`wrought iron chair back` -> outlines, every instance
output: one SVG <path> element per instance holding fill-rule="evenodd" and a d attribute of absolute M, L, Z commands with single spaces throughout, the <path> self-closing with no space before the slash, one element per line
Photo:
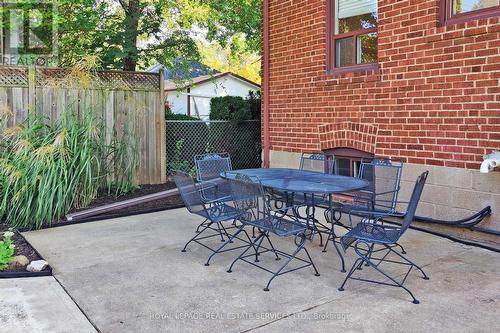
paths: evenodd
<path fill-rule="evenodd" d="M 408 205 L 402 224 L 400 231 L 400 236 L 407 230 L 414 219 L 416 212 L 426 181 L 429 172 L 427 171 L 420 175 L 417 179 L 411 196 Z"/>
<path fill-rule="evenodd" d="M 311 154 L 307 153 L 303 153 L 301 157 L 299 169 L 301 170 L 319 172 L 331 174 L 333 173 L 335 160 L 333 155 L 326 155 L 322 153 L 317 153 Z"/>
<path fill-rule="evenodd" d="M 384 159 L 375 159 L 369 162 L 361 161 L 359 177 L 370 181 L 371 185 L 366 189 L 356 194 L 355 201 L 355 205 L 364 206 L 369 209 L 392 212 L 396 210 L 397 199 L 400 188 L 401 175 L 403 163 Z"/>
<path fill-rule="evenodd" d="M 254 225 L 258 222 L 263 223 L 262 227 L 272 231 L 272 225 L 267 217 L 270 217 L 270 209 L 266 200 L 264 189 L 260 181 L 257 177 L 252 177 L 240 174 L 236 174 L 235 178 L 229 180 L 233 200 L 236 208 L 247 213 L 245 213 L 239 218 L 242 223 L 246 223 Z"/>
<path fill-rule="evenodd" d="M 195 165 L 197 177 L 197 181 L 208 181 L 219 178 L 221 173 L 232 170 L 232 165 L 229 153 L 208 153 L 210 154 L 196 155 L 195 158 Z"/>
<path fill-rule="evenodd" d="M 183 200 L 188 211 L 195 214 L 199 214 L 205 210 L 205 207 L 202 198 L 198 189 L 192 177 L 188 174 L 184 172 L 177 170 L 173 172 L 173 177 L 182 199 Z"/>

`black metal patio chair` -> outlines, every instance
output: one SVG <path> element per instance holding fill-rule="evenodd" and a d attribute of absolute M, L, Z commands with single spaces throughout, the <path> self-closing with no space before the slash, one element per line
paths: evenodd
<path fill-rule="evenodd" d="M 208 202 L 216 200 L 219 201 L 231 201 L 229 183 L 220 177 L 221 172 L 232 171 L 232 165 L 229 153 L 209 153 L 207 154 L 196 155 L 194 158 L 196 174 L 196 178 L 200 187 L 200 192 L 203 200 Z M 197 232 L 208 223 L 208 220 L 204 220 L 197 228 Z"/>
<path fill-rule="evenodd" d="M 173 177 L 182 199 L 186 207 L 190 213 L 203 217 L 207 222 L 200 231 L 197 229 L 196 235 L 189 240 L 182 249 L 182 252 L 186 252 L 186 248 L 190 243 L 194 242 L 210 250 L 214 254 L 209 259 L 215 254 L 246 247 L 245 245 L 228 249 L 224 249 L 227 244 L 232 243 L 233 237 L 230 242 L 226 242 L 224 235 L 228 240 L 231 236 L 224 225 L 225 222 L 234 223 L 243 212 L 233 206 L 229 205 L 225 202 L 216 200 L 211 201 L 203 200 L 200 189 L 196 185 L 192 177 L 187 173 L 180 171 L 174 171 Z M 202 242 L 202 241 L 210 238 L 219 236 L 224 243 L 216 249 L 213 248 Z M 250 240 L 247 234 L 248 242 L 244 240 L 247 245 Z M 209 261 L 206 264 L 208 267 Z"/>
<path fill-rule="evenodd" d="M 230 190 L 228 182 L 220 177 L 221 172 L 232 171 L 232 165 L 229 153 L 207 153 L 209 154 L 197 155 L 194 157 L 197 181 L 202 185 L 201 192 L 203 199 L 208 201 L 215 200 L 223 201 L 226 200 L 230 200 Z"/>
<path fill-rule="evenodd" d="M 237 173 L 230 177 L 229 182 L 231 186 L 232 196 L 235 207 L 245 213 L 239 216 L 238 220 L 242 223 L 241 230 L 246 226 L 250 226 L 259 230 L 259 234 L 232 263 L 227 273 L 231 273 L 236 262 L 243 261 L 264 270 L 272 275 L 264 290 L 269 292 L 269 287 L 272 281 L 278 276 L 307 267 L 312 266 L 316 276 L 320 276 L 305 246 L 306 240 L 312 238 L 313 233 L 309 225 L 300 222 L 296 216 L 296 211 L 299 207 L 297 206 L 278 209 L 272 209 L 269 201 L 271 200 L 269 196 L 265 195 L 264 189 L 258 178 L 254 177 L 250 177 Z M 293 253 L 289 253 L 276 249 L 270 241 L 271 234 L 281 237 L 294 237 L 296 248 Z M 282 257 L 285 259 L 281 266 L 274 271 L 259 264 L 259 257 L 266 252 L 272 252 L 278 261 Z M 285 269 L 292 260 L 300 261 L 301 266 L 285 270 Z M 270 248 L 264 248 L 262 244 L 265 238 L 269 241 Z M 305 259 L 298 256 L 301 251 L 305 252 L 307 258 Z M 254 251 L 250 254 L 246 254 L 252 247 Z M 249 257 L 256 257 L 251 261 Z"/>
<path fill-rule="evenodd" d="M 361 217 L 370 217 L 374 214 L 395 214 L 396 210 L 397 200 L 400 189 L 400 185 L 403 163 L 386 159 L 374 159 L 370 161 L 362 161 L 358 177 L 370 181 L 370 186 L 367 188 L 352 194 L 346 194 L 344 197 L 348 199 L 348 203 L 339 202 L 335 202 L 333 208 L 325 211 L 325 219 L 332 223 L 327 240 L 322 252 L 326 252 L 330 240 L 336 247 L 335 242 L 337 238 L 334 231 L 334 225 L 343 226 L 349 228 L 353 226 L 352 219 L 353 215 Z M 349 214 L 349 225 L 345 226 L 341 223 L 342 213 Z M 401 247 L 403 255 L 405 253 L 404 248 Z"/>
<path fill-rule="evenodd" d="M 338 291 L 343 291 L 347 280 L 350 279 L 368 282 L 383 285 L 393 286 L 402 288 L 410 294 L 413 299 L 413 303 L 418 304 L 419 302 L 410 290 L 403 285 L 413 268 L 418 269 L 423 275 L 423 279 L 429 279 L 421 267 L 414 263 L 398 252 L 393 249 L 394 246 L 409 227 L 414 218 L 419 201 L 428 175 L 428 170 L 418 177 L 405 214 L 401 226 L 386 225 L 383 221 L 383 219 L 394 215 L 381 213 L 377 215 L 373 213 L 371 217 L 366 217 L 345 235 L 341 239 L 342 246 L 345 252 L 349 247 L 353 247 L 355 252 L 359 258 L 354 263 Z M 361 270 L 363 263 L 367 266 L 372 268 L 388 280 L 383 281 L 373 280 L 367 278 L 353 277 L 353 275 L 357 270 Z M 396 277 L 383 270 L 381 265 L 386 263 L 409 266 L 401 281 L 398 281 Z M 397 257 L 394 259 L 389 259 L 389 254 L 393 254 Z M 375 247 L 381 247 L 381 250 L 376 251 Z"/>

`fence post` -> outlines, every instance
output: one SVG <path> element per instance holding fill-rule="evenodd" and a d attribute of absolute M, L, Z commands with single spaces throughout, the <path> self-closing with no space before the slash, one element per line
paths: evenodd
<path fill-rule="evenodd" d="M 165 108 L 165 97 L 164 74 L 164 69 L 160 67 L 159 74 L 159 86 L 160 90 L 159 95 L 160 100 L 159 103 L 160 124 L 161 146 L 160 151 L 161 157 L 160 155 L 161 175 L 161 182 L 164 183 L 167 181 L 167 177 L 166 154 L 166 131 Z"/>
<path fill-rule="evenodd" d="M 35 66 L 31 65 L 28 68 L 28 117 L 31 112 L 34 113 L 36 112 L 36 70 Z"/>

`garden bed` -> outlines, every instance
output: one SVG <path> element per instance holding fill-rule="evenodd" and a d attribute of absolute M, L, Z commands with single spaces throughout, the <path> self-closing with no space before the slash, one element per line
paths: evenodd
<path fill-rule="evenodd" d="M 43 259 L 40 255 L 19 232 L 13 231 L 12 241 L 15 246 L 14 256 L 25 256 L 30 262 Z M 49 265 L 43 270 L 39 272 L 30 272 L 26 270 L 28 264 L 20 266 L 10 267 L 0 272 L 0 278 L 34 277 L 41 276 L 50 276 L 52 273 L 50 265 Z M 8 230 L 8 226 L 0 224 L 0 239 L 4 232 Z"/>
<path fill-rule="evenodd" d="M 87 207 L 70 211 L 69 213 L 73 213 L 118 202 L 136 198 L 151 194 L 169 190 L 175 188 L 175 183 L 171 182 L 164 183 L 166 184 L 152 185 L 141 185 L 140 188 L 133 192 L 116 197 L 112 194 L 104 193 L 100 195 Z M 161 199 L 124 208 L 105 214 L 99 215 L 99 217 L 105 217 L 109 215 L 119 215 L 123 216 L 128 214 L 133 215 L 138 214 L 147 213 L 153 210 L 157 211 L 162 210 L 170 209 L 174 207 L 178 207 L 184 204 L 178 195 L 170 198 Z"/>
<path fill-rule="evenodd" d="M 144 214 L 183 207 L 184 205 L 179 195 L 176 195 L 171 197 L 152 201 L 132 206 L 122 208 L 94 216 L 73 221 L 69 221 L 65 218 L 50 225 L 46 225 L 39 229 L 42 229 L 82 223 L 117 218 L 127 216 Z M 174 182 L 168 182 L 164 184 L 152 185 L 141 185 L 140 188 L 132 192 L 117 197 L 112 194 L 103 193 L 93 200 L 90 205 L 84 208 L 76 209 L 71 210 L 68 214 L 78 212 L 119 202 L 173 189 L 176 187 Z M 28 231 L 27 229 L 20 229 L 21 232 Z"/>

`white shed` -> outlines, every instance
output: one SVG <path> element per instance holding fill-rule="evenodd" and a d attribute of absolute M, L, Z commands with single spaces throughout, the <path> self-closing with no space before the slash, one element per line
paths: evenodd
<path fill-rule="evenodd" d="M 198 117 L 202 119 L 207 119 L 210 113 L 210 100 L 215 97 L 230 96 L 239 96 L 244 98 L 248 96 L 250 91 L 255 92 L 260 91 L 260 85 L 231 72 L 199 76 L 192 79 L 189 84 L 180 88 L 171 80 L 165 80 L 165 90 L 166 98 L 170 106 L 173 113 L 180 114 L 184 114 Z"/>

